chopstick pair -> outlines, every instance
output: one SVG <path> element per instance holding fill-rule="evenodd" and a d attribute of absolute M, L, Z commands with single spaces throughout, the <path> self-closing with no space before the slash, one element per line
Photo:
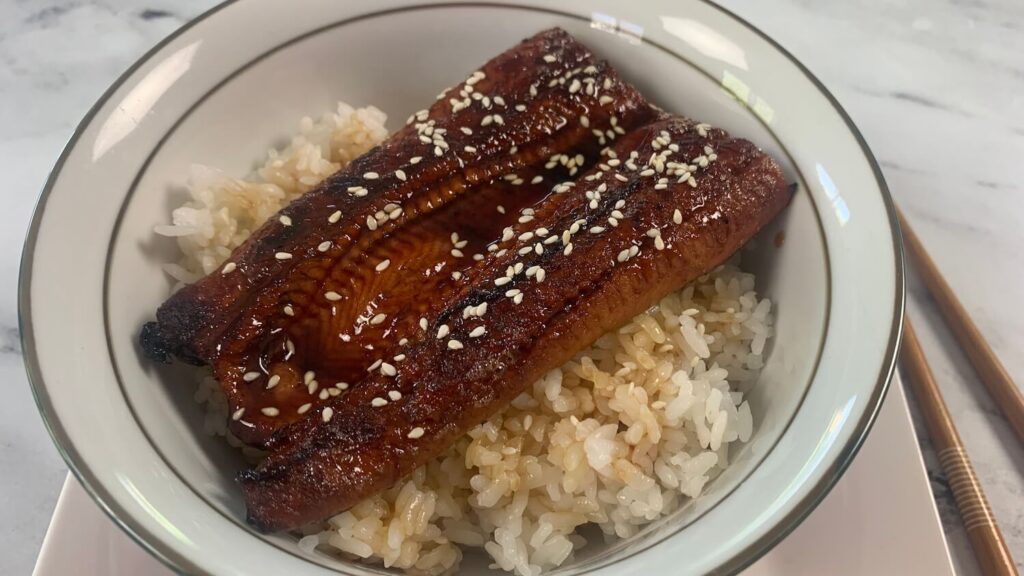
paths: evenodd
<path fill-rule="evenodd" d="M 921 409 L 939 461 L 955 499 L 966 532 L 983 573 L 987 575 L 1018 575 L 1014 562 L 999 528 L 918 340 L 908 313 L 904 318 L 904 333 L 900 359 Z M 981 380 L 1010 423 L 1020 440 L 1024 445 L 1024 397 L 983 337 L 959 301 L 901 212 L 897 210 L 905 245 L 913 259 L 919 274 L 939 306 L 945 320 L 969 358 Z"/>

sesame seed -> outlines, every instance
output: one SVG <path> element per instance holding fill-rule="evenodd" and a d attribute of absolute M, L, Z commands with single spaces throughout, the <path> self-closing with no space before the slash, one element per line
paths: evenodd
<path fill-rule="evenodd" d="M 469 334 L 470 338 L 476 338 L 481 336 L 485 334 L 486 330 L 485 326 L 478 326 L 472 330 Z"/>
<path fill-rule="evenodd" d="M 381 366 L 381 373 L 387 376 L 395 376 L 397 372 L 395 367 L 387 362 L 383 362 Z"/>
<path fill-rule="evenodd" d="M 448 348 L 453 350 L 462 349 L 463 345 L 460 341 L 452 339 L 448 341 L 447 346 Z"/>
<path fill-rule="evenodd" d="M 425 431 L 422 427 L 414 427 L 406 436 L 411 439 L 416 439 L 420 438 L 424 435 Z"/>
<path fill-rule="evenodd" d="M 236 410 L 232 415 L 232 419 L 233 421 L 237 421 L 241 419 L 245 412 L 245 408 L 244 407 Z"/>
<path fill-rule="evenodd" d="M 321 252 L 325 252 L 330 249 L 331 245 L 332 245 L 330 241 L 323 241 L 325 242 L 321 242 L 318 246 L 318 251 Z"/>
<path fill-rule="evenodd" d="M 452 279 L 456 280 L 460 280 L 463 276 L 462 272 L 458 271 L 454 271 L 451 275 Z"/>
<path fill-rule="evenodd" d="M 363 174 L 363 178 L 370 180 L 374 180 L 379 178 L 379 174 L 371 171 L 372 172 L 367 172 Z"/>
<path fill-rule="evenodd" d="M 488 307 L 488 302 L 483 302 L 477 306 L 475 310 L 475 314 L 477 317 L 481 317 L 485 315 L 487 311 Z"/>
<path fill-rule="evenodd" d="M 291 254 L 287 252 L 278 252 L 275 254 L 275 258 L 279 260 L 287 260 L 292 258 Z"/>
<path fill-rule="evenodd" d="M 324 423 L 328 423 L 333 416 L 333 409 L 328 406 L 323 409 L 321 416 Z"/>
<path fill-rule="evenodd" d="M 545 270 L 542 268 L 537 271 L 536 278 L 537 282 L 540 283 L 544 281 L 546 274 Z"/>
<path fill-rule="evenodd" d="M 495 280 L 494 283 L 497 286 L 502 286 L 509 283 L 511 279 L 507 277 L 500 277 Z"/>
<path fill-rule="evenodd" d="M 254 372 L 246 372 L 243 376 L 243 380 L 246 382 L 252 382 L 258 379 L 262 373 L 253 371 Z"/>
<path fill-rule="evenodd" d="M 340 219 L 342 215 L 341 211 L 339 210 L 338 210 L 334 212 L 328 217 L 328 222 L 332 224 L 337 223 Z"/>
<path fill-rule="evenodd" d="M 400 169 L 394 171 L 395 175 L 398 179 L 402 181 L 406 181 L 407 177 L 404 171 Z"/>
<path fill-rule="evenodd" d="M 595 226 L 591 228 L 590 228 L 589 232 L 593 234 L 599 234 L 605 231 L 605 228 L 600 226 Z"/>
<path fill-rule="evenodd" d="M 628 259 L 629 255 L 629 250 L 627 249 L 623 249 L 625 250 L 620 251 L 617 256 L 617 261 L 621 263 L 624 262 Z"/>
<path fill-rule="evenodd" d="M 237 266 L 234 262 L 227 262 L 222 269 L 222 274 L 227 274 L 236 270 Z"/>
<path fill-rule="evenodd" d="M 439 327 L 436 338 L 441 339 L 447 336 L 451 332 L 447 324 L 443 324 Z"/>
<path fill-rule="evenodd" d="M 487 126 L 491 124 L 494 120 L 494 116 L 492 115 L 487 115 L 482 118 L 481 122 L 481 126 Z"/>
<path fill-rule="evenodd" d="M 320 400 L 326 400 L 330 395 L 329 389 L 324 388 L 326 389 L 321 390 L 320 394 L 318 396 Z"/>
<path fill-rule="evenodd" d="M 349 388 L 349 384 L 345 382 L 338 382 L 335 384 L 335 388 L 339 390 L 346 390 Z"/>
<path fill-rule="evenodd" d="M 501 205 L 497 205 L 496 209 L 499 214 L 505 214 L 506 212 L 505 208 Z"/>
<path fill-rule="evenodd" d="M 386 259 L 377 264 L 375 268 L 376 271 L 379 272 L 386 270 L 389 267 L 390 263 L 390 259 Z"/>
<path fill-rule="evenodd" d="M 422 159 L 422 157 L 420 156 L 414 156 L 416 157 L 412 157 L 409 161 L 411 165 L 415 165 L 419 163 Z"/>
<path fill-rule="evenodd" d="M 569 94 L 573 94 L 579 91 L 582 86 L 581 82 L 577 79 L 573 79 L 569 87 Z"/>
<path fill-rule="evenodd" d="M 312 403 L 305 403 L 299 407 L 297 411 L 300 415 L 305 413 L 312 407 Z"/>
<path fill-rule="evenodd" d="M 387 316 L 386 314 L 380 313 L 373 317 L 370 321 L 370 325 L 378 325 L 384 322 Z"/>
<path fill-rule="evenodd" d="M 524 295 L 521 293 L 514 295 L 513 300 L 514 304 L 518 305 L 519 304 L 523 301 Z"/>
<path fill-rule="evenodd" d="M 279 217 L 279 221 L 282 225 L 286 226 L 290 226 L 292 225 L 292 221 L 290 217 L 286 215 L 283 215 Z"/>
<path fill-rule="evenodd" d="M 543 60 L 548 63 L 553 63 L 557 61 L 557 57 L 552 54 L 546 54 L 543 56 Z"/>
<path fill-rule="evenodd" d="M 327 300 L 332 301 L 338 301 L 342 299 L 342 296 L 338 293 L 334 291 L 327 291 L 324 295 Z"/>
<path fill-rule="evenodd" d="M 682 223 L 682 216 L 681 212 L 677 209 L 676 209 L 673 214 L 673 222 L 677 225 Z"/>
<path fill-rule="evenodd" d="M 521 291 L 518 289 L 511 289 L 505 292 L 505 296 L 510 298 L 520 294 Z"/>
<path fill-rule="evenodd" d="M 657 250 L 662 250 L 666 247 L 664 241 L 660 235 L 655 238 L 655 246 Z"/>
<path fill-rule="evenodd" d="M 269 417 L 273 417 L 278 416 L 280 412 L 277 408 L 273 407 L 266 407 L 261 410 L 262 414 Z"/>
<path fill-rule="evenodd" d="M 427 329 L 428 325 L 426 318 L 421 317 L 419 320 L 419 325 L 421 329 L 425 331 Z"/>
<path fill-rule="evenodd" d="M 388 401 L 383 398 L 376 397 L 371 400 L 371 407 L 382 407 L 388 404 Z"/>
<path fill-rule="evenodd" d="M 280 383 L 281 377 L 276 374 L 270 377 L 267 384 L 266 389 L 268 390 L 272 389 Z"/>
<path fill-rule="evenodd" d="M 377 223 L 376 219 L 372 216 L 368 216 L 366 222 L 368 228 L 372 231 L 377 229 Z"/>
<path fill-rule="evenodd" d="M 406 356 L 403 352 L 403 354 L 399 354 L 393 357 L 394 361 L 399 362 L 406 360 Z"/>

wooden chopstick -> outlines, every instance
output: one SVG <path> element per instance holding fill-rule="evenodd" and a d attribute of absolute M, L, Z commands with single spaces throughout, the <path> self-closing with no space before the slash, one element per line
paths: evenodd
<path fill-rule="evenodd" d="M 908 315 L 904 316 L 904 332 L 900 359 L 919 405 L 942 468 L 955 499 L 962 521 L 976 557 L 985 575 L 1018 575 L 1015 564 L 994 518 L 989 505 L 922 350 Z"/>
<path fill-rule="evenodd" d="M 905 245 L 912 256 L 919 274 L 937 303 L 948 325 L 969 359 L 988 392 L 1009 422 L 1020 442 L 1024 445 L 1024 395 L 1014 382 L 942 275 L 902 213 L 897 209 Z"/>

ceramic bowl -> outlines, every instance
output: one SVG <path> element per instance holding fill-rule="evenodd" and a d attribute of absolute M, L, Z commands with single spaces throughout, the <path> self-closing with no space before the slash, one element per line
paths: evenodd
<path fill-rule="evenodd" d="M 40 411 L 71 469 L 100 506 L 138 542 L 171 567 L 195 574 L 366 574 L 379 569 L 300 551 L 290 535 L 260 536 L 244 523 L 244 507 L 232 477 L 242 463 L 234 450 L 202 433 L 200 412 L 176 370 L 155 370 L 134 344 L 140 327 L 168 295 L 171 285 L 159 265 L 174 258 L 174 243 L 154 236 L 153 226 L 167 221 L 191 163 L 202 162 L 242 176 L 305 115 L 319 115 L 340 99 L 356 105 L 373 104 L 388 112 L 393 126 L 488 58 L 541 29 L 561 25 L 606 59 L 655 103 L 751 139 L 779 160 L 798 189 L 790 207 L 745 251 L 744 264 L 758 273 L 759 289 L 776 303 L 776 334 L 760 380 L 749 396 L 756 424 L 754 436 L 700 498 L 625 541 L 589 544 L 556 573 L 659 574 L 734 572 L 751 563 L 794 528 L 826 494 L 849 463 L 870 428 L 892 375 L 903 304 L 902 260 L 892 205 L 875 161 L 848 117 L 814 77 L 771 39 L 720 7 L 697 1 L 624 3 L 608 1 L 423 2 L 410 0 L 299 1 L 251 0 L 221 4 L 163 41 L 122 76 L 89 112 L 57 163 L 36 210 L 24 254 L 20 293 L 25 359 Z M 486 571 L 487 561 L 467 559 L 465 572 Z"/>

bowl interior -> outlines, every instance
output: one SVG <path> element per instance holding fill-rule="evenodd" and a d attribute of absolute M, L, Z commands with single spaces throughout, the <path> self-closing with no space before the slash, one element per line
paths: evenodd
<path fill-rule="evenodd" d="M 824 234 L 813 199 L 785 147 L 764 122 L 771 109 L 754 111 L 737 101 L 727 78 L 713 77 L 667 50 L 628 33 L 611 32 L 580 18 L 544 11 L 491 6 L 437 6 L 405 10 L 334 24 L 278 47 L 234 73 L 181 116 L 153 149 L 149 160 L 137 175 L 118 224 L 109 255 L 105 299 L 108 340 L 123 392 L 142 430 L 165 461 L 196 495 L 233 521 L 244 524 L 244 506 L 232 477 L 245 464 L 238 452 L 221 439 L 204 434 L 201 408 L 193 400 L 195 385 L 192 371 L 181 367 L 156 368 L 141 357 L 134 343 L 140 327 L 168 295 L 172 284 L 159 265 L 178 258 L 174 242 L 154 235 L 152 227 L 169 221 L 169 212 L 183 202 L 185 179 L 193 162 L 219 167 L 238 177 L 250 172 L 269 147 L 281 145 L 303 115 L 316 116 L 332 109 L 339 99 L 356 106 L 373 104 L 389 114 L 389 127 L 397 127 L 411 113 L 432 101 L 440 90 L 461 80 L 483 61 L 537 31 L 555 25 L 562 26 L 616 66 L 624 76 L 660 107 L 705 121 L 752 140 L 779 161 L 798 190 L 789 209 L 742 252 L 743 267 L 758 274 L 758 291 L 773 300 L 777 328 L 760 381 L 748 394 L 756 424 L 753 440 L 733 455 L 732 466 L 707 487 L 706 494 L 624 542 L 604 544 L 599 537 L 561 571 L 576 571 L 641 550 L 679 529 L 697 529 L 699 518 L 740 484 L 776 444 L 799 407 L 815 372 L 825 335 L 830 281 Z M 268 536 L 267 542 L 315 562 L 336 566 L 338 561 L 319 554 L 304 555 L 290 536 Z M 183 61 L 203 47 L 189 44 L 176 52 Z M 458 26 L 459 22 L 486 22 L 487 26 Z M 485 570 L 486 560 L 470 561 L 470 565 Z M 375 571 L 349 564 L 348 572 Z M 780 248 L 774 241 L 780 231 L 786 238 Z"/>

